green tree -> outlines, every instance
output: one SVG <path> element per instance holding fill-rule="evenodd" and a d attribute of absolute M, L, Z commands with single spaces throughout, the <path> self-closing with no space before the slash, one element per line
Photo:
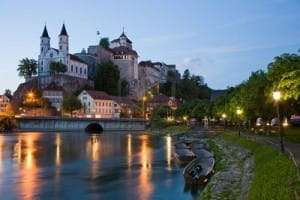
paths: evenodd
<path fill-rule="evenodd" d="M 100 46 L 104 48 L 109 48 L 109 38 L 108 37 L 104 37 L 103 39 L 102 37 L 99 43 Z"/>
<path fill-rule="evenodd" d="M 287 72 L 283 74 L 281 79 L 278 84 L 278 89 L 282 91 L 283 91 L 283 95 L 284 99 L 293 99 L 299 103 L 300 103 L 300 69 L 289 72 Z"/>
<path fill-rule="evenodd" d="M 120 73 L 117 65 L 116 65 L 111 61 L 105 61 L 100 64 L 96 73 L 95 81 L 94 82 L 95 90 L 102 91 L 104 91 L 109 94 L 114 96 L 118 95 L 119 82 L 120 78 Z"/>
<path fill-rule="evenodd" d="M 25 58 L 21 60 L 20 59 L 20 64 L 18 66 L 17 71 L 19 71 L 19 76 L 22 76 L 26 78 L 31 78 L 32 76 L 37 74 L 37 61 L 33 59 Z"/>
<path fill-rule="evenodd" d="M 62 107 L 64 111 L 71 114 L 72 117 L 74 111 L 77 110 L 81 109 L 82 107 L 81 101 L 74 95 L 70 95 L 65 97 L 64 98 L 62 102 Z"/>
<path fill-rule="evenodd" d="M 58 74 L 62 73 L 67 72 L 67 67 L 66 65 L 59 62 L 51 62 L 50 64 L 50 68 L 51 72 L 55 73 L 53 74 Z"/>
<path fill-rule="evenodd" d="M 12 94 L 11 90 L 7 89 L 6 89 L 4 93 L 4 95 L 8 97 L 10 99 L 12 99 Z"/>

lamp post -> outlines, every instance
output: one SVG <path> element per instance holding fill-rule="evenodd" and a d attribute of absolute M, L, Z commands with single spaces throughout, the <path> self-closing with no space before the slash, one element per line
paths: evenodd
<path fill-rule="evenodd" d="M 27 93 L 27 98 L 28 96 L 30 103 L 31 101 L 31 108 L 33 113 L 33 117 L 35 115 L 34 112 L 33 106 L 34 108 L 33 104 L 34 100 L 34 93 L 31 91 Z"/>
<path fill-rule="evenodd" d="M 284 153 L 283 135 L 281 128 L 280 112 L 279 109 L 279 102 L 281 98 L 281 94 L 280 91 L 274 91 L 273 94 L 273 98 L 275 101 L 276 108 L 277 112 L 278 124 L 278 130 L 280 142 L 280 145 L 282 153 Z"/>
<path fill-rule="evenodd" d="M 222 115 L 222 118 L 224 122 L 224 130 L 225 132 L 226 124 L 226 120 L 227 116 L 224 112 Z"/>
<path fill-rule="evenodd" d="M 240 136 L 240 115 L 242 114 L 242 110 L 241 109 L 237 109 L 236 114 L 237 112 L 238 120 L 238 136 Z"/>
<path fill-rule="evenodd" d="M 142 108 L 143 118 L 145 118 L 145 102 L 147 98 L 145 97 L 147 96 L 143 96 L 142 99 Z"/>

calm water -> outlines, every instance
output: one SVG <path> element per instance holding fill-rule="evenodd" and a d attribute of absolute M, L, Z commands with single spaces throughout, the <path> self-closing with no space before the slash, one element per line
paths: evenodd
<path fill-rule="evenodd" d="M 17 199 L 101 199 L 194 199 L 191 190 L 185 187 L 184 180 L 182 174 L 183 168 L 174 163 L 172 159 L 172 137 L 157 137 L 144 133 L 128 133 L 106 132 L 100 135 L 89 135 L 85 133 L 21 133 L 10 135 L 0 135 L 0 199 L 6 200 Z"/>

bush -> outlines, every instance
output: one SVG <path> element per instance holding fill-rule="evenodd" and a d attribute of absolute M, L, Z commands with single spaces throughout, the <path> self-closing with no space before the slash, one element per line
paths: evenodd
<path fill-rule="evenodd" d="M 16 120 L 12 117 L 5 117 L 1 119 L 0 122 L 0 130 L 3 131 L 10 131 L 14 129 L 15 127 L 16 129 Z"/>

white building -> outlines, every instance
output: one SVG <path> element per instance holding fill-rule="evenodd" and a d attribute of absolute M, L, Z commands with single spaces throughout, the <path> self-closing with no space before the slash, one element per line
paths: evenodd
<path fill-rule="evenodd" d="M 5 95 L 0 95 L 0 115 L 6 115 L 7 113 L 7 107 L 10 101 L 10 99 Z"/>
<path fill-rule="evenodd" d="M 81 102 L 83 106 L 82 111 L 81 109 L 81 114 L 88 117 L 105 118 L 119 118 L 120 116 L 120 105 L 115 101 L 113 97 L 109 96 L 107 93 L 99 91 L 87 90 L 83 90 L 79 95 L 78 97 Z"/>
<path fill-rule="evenodd" d="M 43 93 L 43 97 L 47 99 L 50 103 L 52 107 L 57 108 L 55 109 L 59 110 L 61 109 L 61 105 L 63 100 L 63 95 L 64 91 L 62 87 L 58 86 L 53 82 L 52 81 L 45 89 L 44 87 Z"/>
<path fill-rule="evenodd" d="M 38 76 L 49 76 L 51 71 L 50 70 L 50 66 L 51 62 L 59 62 L 67 66 L 67 72 L 64 73 L 64 75 L 68 75 L 74 77 L 80 78 L 87 79 L 88 75 L 88 65 L 83 61 L 75 55 L 69 54 L 69 37 L 66 30 L 65 25 L 63 24 L 61 32 L 59 36 L 59 44 L 58 42 L 59 49 L 52 48 L 50 45 L 50 38 L 46 26 L 45 26 L 41 37 L 40 38 L 40 54 L 38 58 Z"/>

